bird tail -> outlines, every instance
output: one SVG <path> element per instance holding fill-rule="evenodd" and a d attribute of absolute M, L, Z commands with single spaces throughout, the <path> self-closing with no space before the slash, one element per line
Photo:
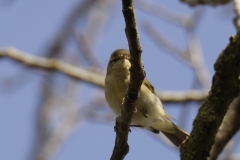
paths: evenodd
<path fill-rule="evenodd" d="M 161 131 L 170 141 L 178 147 L 182 144 L 182 143 L 189 135 L 189 134 L 178 127 L 174 124 L 175 128 L 176 133 L 175 131 L 175 133 L 170 133 L 163 131 Z"/>

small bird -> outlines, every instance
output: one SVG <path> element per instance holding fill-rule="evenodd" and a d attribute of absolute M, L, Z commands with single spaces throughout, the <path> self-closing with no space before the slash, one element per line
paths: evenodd
<path fill-rule="evenodd" d="M 139 127 L 144 128 L 152 132 L 157 134 L 161 131 L 172 143 L 179 147 L 182 143 L 189 135 L 189 134 L 184 131 L 174 124 L 171 120 L 171 116 L 166 113 L 160 100 L 154 90 L 154 88 L 149 81 L 145 78 L 141 86 L 140 95 L 135 103 L 136 111 L 133 115 L 131 123 L 131 127 Z M 107 72 L 105 79 L 105 97 L 107 101 L 109 106 L 117 117 L 121 112 L 123 99 L 125 97 L 130 79 L 130 70 L 131 64 L 129 60 L 130 58 L 130 54 L 128 50 L 122 49 L 118 49 L 112 53 L 110 59 L 108 63 Z"/>

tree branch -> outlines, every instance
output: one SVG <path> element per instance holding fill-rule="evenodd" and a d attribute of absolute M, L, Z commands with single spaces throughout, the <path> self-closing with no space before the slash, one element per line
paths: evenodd
<path fill-rule="evenodd" d="M 234 9 L 236 16 L 234 19 L 235 26 L 237 30 L 240 29 L 240 1 L 238 0 L 233 0 L 234 4 Z"/>
<path fill-rule="evenodd" d="M 56 55 L 62 48 L 63 44 L 72 31 L 72 29 L 74 25 L 80 17 L 84 15 L 84 13 L 88 12 L 94 4 L 98 2 L 97 0 L 84 0 L 84 1 L 75 6 L 75 7 L 70 13 L 67 17 L 65 22 L 64 22 L 62 27 L 60 29 L 55 39 L 51 45 L 47 53 L 45 54 L 50 57 L 53 55 Z"/>
<path fill-rule="evenodd" d="M 193 129 L 191 135 L 181 147 L 180 149 L 181 153 L 181 160 L 194 160 L 198 159 L 205 160 L 209 156 L 209 152 L 214 142 L 215 135 L 227 111 L 228 107 L 232 101 L 239 93 L 239 80 L 238 78 L 240 74 L 240 32 L 238 32 L 236 37 L 230 37 L 230 42 L 226 49 L 220 54 L 214 66 L 215 70 L 212 87 L 207 98 L 200 108 L 197 116 L 194 121 L 193 125 Z"/>
<path fill-rule="evenodd" d="M 52 71 L 55 70 L 59 71 L 73 78 L 81 80 L 86 82 L 91 83 L 97 86 L 102 87 L 104 86 L 104 78 L 102 75 L 88 71 L 72 65 L 62 62 L 56 59 L 50 58 L 46 58 L 38 57 L 22 51 L 18 50 L 14 48 L 8 48 L 4 49 L 0 49 L 0 58 L 5 57 L 9 57 L 17 61 L 32 67 L 35 67 Z"/>
<path fill-rule="evenodd" d="M 208 157 L 208 160 L 216 160 L 221 152 L 233 136 L 236 134 L 240 127 L 240 116 L 239 118 L 240 110 L 240 96 L 236 98 L 235 98 L 232 103 L 231 103 L 227 112 L 217 133 L 215 139 L 214 144 L 211 149 L 210 153 L 210 157 Z M 235 19 L 234 20 L 235 26 L 237 29 L 240 28 L 240 4 L 238 0 L 234 0 L 234 8 L 236 15 Z"/>
<path fill-rule="evenodd" d="M 104 88 L 104 76 L 100 74 L 94 73 L 69 64 L 53 59 L 46 58 L 35 56 L 31 54 L 24 52 L 14 48 L 8 48 L 4 49 L 0 49 L 0 58 L 10 58 L 23 64 L 41 69 L 54 70 L 61 72 L 68 76 L 73 78 L 76 79 L 82 80 L 102 88 Z M 184 102 L 199 101 L 199 102 L 203 101 L 206 97 L 208 93 L 208 90 L 185 90 L 181 91 L 164 91 L 158 92 L 158 96 L 164 104 L 165 103 L 179 103 Z"/>
<path fill-rule="evenodd" d="M 122 10 L 124 17 L 126 25 L 126 26 L 125 30 L 128 41 L 131 58 L 130 59 L 131 66 L 130 71 L 130 81 L 129 85 L 125 99 L 123 103 L 123 107 L 120 115 L 116 119 L 115 132 L 116 130 L 116 137 L 114 149 L 111 158 L 111 160 L 122 160 L 128 152 L 129 151 L 129 147 L 127 143 L 128 138 L 128 134 L 133 113 L 135 109 L 134 105 L 139 95 L 140 89 L 142 82 L 145 77 L 145 71 L 144 73 L 141 57 L 142 50 L 140 44 L 139 37 L 137 32 L 136 21 L 134 10 L 133 1 L 131 0 L 122 0 Z"/>
<path fill-rule="evenodd" d="M 240 126 L 240 96 L 236 98 L 235 98 L 229 107 L 229 109 L 227 112 L 226 116 L 225 116 L 221 125 L 216 135 L 214 145 L 213 144 L 210 154 L 210 158 L 209 156 L 208 160 L 216 160 L 218 156 L 229 141 L 236 133 L 239 130 Z"/>
<path fill-rule="evenodd" d="M 146 32 L 147 36 L 149 36 L 154 43 L 159 47 L 167 52 L 171 54 L 179 60 L 180 60 L 186 64 L 191 67 L 193 67 L 193 66 L 190 61 L 189 57 L 187 56 L 187 52 L 189 52 L 185 49 L 181 49 L 183 48 L 177 46 L 169 41 L 158 32 L 157 31 L 154 27 L 149 24 L 149 23 L 146 22 L 142 24 L 143 31 Z"/>
<path fill-rule="evenodd" d="M 189 4 L 187 5 L 194 7 L 192 6 L 203 5 L 210 5 L 212 6 L 223 5 L 228 3 L 232 0 L 182 0 L 180 1 Z"/>
<path fill-rule="evenodd" d="M 158 94 L 157 94 L 160 99 L 162 103 L 180 103 L 185 102 L 196 101 L 200 102 L 204 101 L 208 94 L 208 90 L 189 90 L 185 91 L 166 91 L 158 92 Z"/>

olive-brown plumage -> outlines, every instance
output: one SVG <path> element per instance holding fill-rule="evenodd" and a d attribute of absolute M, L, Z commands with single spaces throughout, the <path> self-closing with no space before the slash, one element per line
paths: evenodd
<path fill-rule="evenodd" d="M 171 117 L 166 113 L 159 98 L 157 96 L 153 86 L 151 84 L 147 79 L 144 79 L 140 91 L 140 95 L 135 104 L 136 108 L 136 112 L 133 115 L 131 123 L 131 126 L 136 127 L 140 127 L 145 128 L 155 133 L 159 133 L 161 131 L 174 145 L 178 146 L 184 141 L 189 134 L 182 130 L 178 127 L 171 121 Z M 118 49 L 112 53 L 108 65 L 107 70 L 107 74 L 105 80 L 105 96 L 110 108 L 111 108 L 117 117 L 121 111 L 121 106 L 124 96 L 125 96 L 130 79 L 130 74 L 129 70 L 131 65 L 129 60 L 130 56 L 129 51 L 122 49 Z"/>

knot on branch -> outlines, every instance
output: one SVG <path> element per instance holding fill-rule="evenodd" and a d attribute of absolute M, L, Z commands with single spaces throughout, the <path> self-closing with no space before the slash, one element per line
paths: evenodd
<path fill-rule="evenodd" d="M 140 93 L 138 92 L 136 91 L 138 90 L 134 91 L 129 92 L 129 90 L 127 93 L 127 97 L 130 101 L 131 102 L 135 102 L 137 99 Z"/>
<path fill-rule="evenodd" d="M 124 16 L 128 16 L 132 14 L 133 14 L 133 7 L 131 6 L 127 7 L 124 7 L 122 11 L 124 15 Z"/>
<path fill-rule="evenodd" d="M 236 42 L 236 37 L 235 36 L 231 36 L 229 39 L 230 43 L 232 43 Z"/>

